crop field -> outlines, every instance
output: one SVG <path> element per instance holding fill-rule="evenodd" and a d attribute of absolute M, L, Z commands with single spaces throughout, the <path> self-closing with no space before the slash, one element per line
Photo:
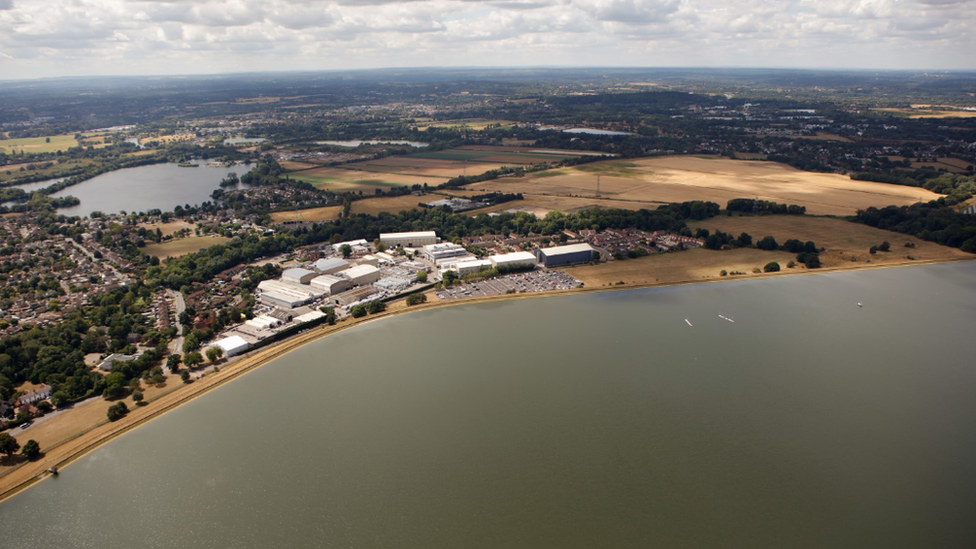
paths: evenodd
<path fill-rule="evenodd" d="M 66 161 L 62 161 L 47 168 L 32 170 L 26 170 L 27 164 L 20 164 L 0 166 L 0 182 L 10 181 L 27 175 L 40 176 L 47 178 L 57 178 L 63 175 L 66 170 L 74 168 L 80 165 L 90 165 L 96 163 L 93 159 L 71 159 Z M 26 171 L 20 171 L 20 167 L 24 167 Z"/>
<path fill-rule="evenodd" d="M 396 186 L 410 186 L 427 182 L 433 186 L 441 181 L 432 181 L 421 176 L 379 172 L 372 172 L 339 168 L 323 167 L 289 173 L 290 178 L 307 182 L 318 188 L 335 192 L 363 191 L 365 193 L 372 193 L 378 188 L 384 189 Z"/>
<path fill-rule="evenodd" d="M 853 180 L 843 175 L 805 172 L 779 163 L 690 156 L 676 156 L 623 161 L 619 160 L 602 161 L 577 167 L 534 173 L 522 178 L 509 178 L 477 183 L 467 186 L 472 189 L 524 194 L 526 204 L 533 204 L 544 197 L 587 198 L 597 204 L 609 207 L 653 207 L 657 204 L 693 200 L 711 200 L 723 206 L 732 198 L 752 198 L 806 206 L 808 214 L 833 215 L 852 215 L 857 209 L 872 206 L 903 205 L 939 198 L 938 194 L 919 188 Z M 598 176 L 600 187 L 600 200 L 596 199 Z"/>
<path fill-rule="evenodd" d="M 44 137 L 5 139 L 0 140 L 0 151 L 9 154 L 22 151 L 25 153 L 49 153 L 66 150 L 79 145 L 73 134 L 64 134 Z"/>
<path fill-rule="evenodd" d="M 323 207 L 289 211 L 275 212 L 270 214 L 272 219 L 275 223 L 280 223 L 289 221 L 308 222 L 333 221 L 339 218 L 343 209 L 343 206 L 328 206 Z"/>
<path fill-rule="evenodd" d="M 191 237 L 179 239 L 157 244 L 148 244 L 142 249 L 146 254 L 164 259 L 179 256 L 198 251 L 207 247 L 227 242 L 231 239 L 225 237 L 203 236 L 198 237 Z"/>
<path fill-rule="evenodd" d="M 879 108 L 873 110 L 887 112 L 895 115 L 914 119 L 927 118 L 972 118 L 976 117 L 976 111 L 970 110 L 963 110 L 951 108 Z"/>
<path fill-rule="evenodd" d="M 973 163 L 961 159 L 949 157 L 940 157 L 935 162 L 924 161 L 920 162 L 910 158 L 911 169 L 915 169 L 929 167 L 936 169 L 943 169 L 955 173 L 966 173 L 974 166 Z M 887 158 L 892 161 L 901 161 L 905 158 L 901 156 L 888 156 Z"/>
<path fill-rule="evenodd" d="M 551 162 L 586 154 L 595 154 L 588 152 L 546 150 L 517 147 L 468 146 L 444 151 L 422 152 L 409 155 L 390 156 L 368 161 L 345 164 L 339 167 L 324 167 L 298 170 L 290 173 L 290 177 L 311 183 L 317 187 L 338 192 L 362 190 L 367 193 L 383 187 L 423 184 L 434 186 L 461 175 L 475 175 L 505 166 L 529 165 L 541 162 Z M 305 167 L 301 163 L 293 167 Z"/>
<path fill-rule="evenodd" d="M 352 214 L 363 214 L 376 215 L 383 212 L 394 213 L 417 208 L 419 203 L 442 198 L 435 195 L 426 195 L 422 197 L 411 195 L 370 198 L 354 201 L 350 210 Z M 272 220 L 277 223 L 288 221 L 302 221 L 306 222 L 333 221 L 340 217 L 342 210 L 342 206 L 328 206 L 316 208 L 271 213 Z"/>
<path fill-rule="evenodd" d="M 489 126 L 498 127 L 509 127 L 515 125 L 515 122 L 506 120 L 492 120 L 476 118 L 464 119 L 434 121 L 430 119 L 414 119 L 418 130 L 422 131 L 430 127 L 447 128 L 469 128 L 475 130 L 483 130 Z"/>

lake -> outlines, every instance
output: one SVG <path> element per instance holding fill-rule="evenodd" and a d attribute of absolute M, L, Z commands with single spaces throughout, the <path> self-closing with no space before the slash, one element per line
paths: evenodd
<path fill-rule="evenodd" d="M 498 302 L 425 311 L 367 323 L 303 347 L 107 444 L 0 506 L 4 547 L 300 548 L 307 547 L 483 548 L 496 547 L 675 547 L 948 548 L 976 546 L 976 371 L 971 337 L 976 321 L 976 262 L 751 280 Z"/>
<path fill-rule="evenodd" d="M 199 167 L 185 168 L 173 163 L 155 164 L 108 172 L 57 192 L 51 195 L 55 197 L 70 195 L 80 199 L 80 205 L 58 210 L 59 213 L 72 216 L 88 216 L 95 210 L 107 213 L 147 211 L 156 208 L 165 211 L 172 211 L 175 206 L 196 205 L 209 200 L 212 192 L 219 187 L 219 182 L 231 172 L 242 175 L 251 169 L 247 166 L 221 167 L 206 167 L 206 161 L 193 161 Z"/>
<path fill-rule="evenodd" d="M 632 133 L 625 132 L 602 130 L 587 128 L 574 128 L 562 130 L 565 133 L 596 135 L 613 136 L 625 136 L 636 135 Z"/>
<path fill-rule="evenodd" d="M 315 144 L 336 146 L 354 148 L 364 144 L 372 145 L 381 144 L 408 145 L 417 148 L 429 147 L 429 143 L 410 141 L 392 141 L 370 140 L 345 140 L 343 141 L 316 141 Z"/>

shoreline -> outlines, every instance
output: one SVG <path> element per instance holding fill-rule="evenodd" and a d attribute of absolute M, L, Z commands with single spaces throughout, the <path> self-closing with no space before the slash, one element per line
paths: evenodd
<path fill-rule="evenodd" d="M 744 280 L 768 279 L 775 277 L 833 273 L 875 269 L 930 265 L 976 260 L 976 258 L 946 259 L 910 261 L 886 264 L 846 266 L 709 278 L 582 288 L 435 301 L 391 310 L 357 319 L 349 319 L 332 326 L 321 326 L 298 334 L 279 343 L 257 350 L 221 367 L 220 371 L 210 373 L 189 384 L 182 384 L 160 395 L 145 405 L 131 409 L 128 415 L 115 422 L 104 421 L 48 449 L 40 459 L 17 466 L 0 477 L 0 503 L 17 494 L 50 475 L 47 471 L 54 465 L 60 470 L 107 442 L 147 423 L 182 405 L 305 345 L 353 327 L 399 315 L 454 306 L 521 299 L 534 299 L 579 294 L 664 287 Z"/>

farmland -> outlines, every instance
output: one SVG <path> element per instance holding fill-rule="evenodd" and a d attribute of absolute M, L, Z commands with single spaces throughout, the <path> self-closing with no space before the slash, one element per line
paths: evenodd
<path fill-rule="evenodd" d="M 724 205 L 729 199 L 746 197 L 805 206 L 808 213 L 826 215 L 852 215 L 857 209 L 872 206 L 903 205 L 936 199 L 940 195 L 918 188 L 852 180 L 844 175 L 806 172 L 773 162 L 743 161 L 709 157 L 679 156 L 622 161 L 613 160 L 531 174 L 524 177 L 482 182 L 469 185 L 470 189 L 524 194 L 526 200 L 519 206 L 528 207 L 537 205 L 543 208 L 562 203 L 552 198 L 564 200 L 576 208 L 592 205 L 633 209 L 652 207 L 657 204 L 693 200 L 709 200 Z M 600 197 L 596 196 L 598 175 L 600 184 Z"/>
<path fill-rule="evenodd" d="M 375 189 L 396 186 L 430 185 L 435 186 L 460 175 L 475 175 L 506 166 L 522 166 L 546 162 L 553 162 L 593 153 L 536 149 L 524 147 L 465 146 L 451 149 L 385 157 L 362 162 L 350 163 L 334 167 L 318 167 L 290 172 L 289 177 L 307 182 L 317 187 L 336 192 L 356 192 L 373 193 Z M 308 165 L 300 164 L 294 167 L 303 167 Z"/>
<path fill-rule="evenodd" d="M 16 139 L 4 139 L 0 140 L 0 151 L 10 155 L 16 152 L 22 152 L 26 154 L 37 153 L 53 153 L 59 151 L 65 151 L 70 148 L 80 146 L 72 133 L 45 137 L 18 138 Z"/>

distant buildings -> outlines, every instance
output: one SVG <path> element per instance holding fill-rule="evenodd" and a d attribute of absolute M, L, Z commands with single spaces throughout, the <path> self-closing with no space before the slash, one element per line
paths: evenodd
<path fill-rule="evenodd" d="M 340 258 L 324 258 L 326 259 L 321 259 L 313 263 L 312 267 L 321 274 L 326 275 L 331 274 L 346 269 L 350 266 L 350 263 Z"/>
<path fill-rule="evenodd" d="M 289 282 L 296 284 L 309 284 L 312 279 L 319 275 L 317 272 L 303 268 L 293 268 L 283 271 L 281 277 L 282 281 Z"/>
<path fill-rule="evenodd" d="M 536 256 L 529 252 L 515 252 L 513 253 L 501 254 L 488 257 L 494 267 L 502 270 L 507 269 L 512 269 L 525 268 L 536 265 L 538 260 Z"/>
<path fill-rule="evenodd" d="M 231 357 L 244 352 L 249 348 L 248 342 L 242 337 L 238 335 L 234 335 L 214 342 L 214 346 L 219 347 L 223 352 L 224 356 Z"/>

